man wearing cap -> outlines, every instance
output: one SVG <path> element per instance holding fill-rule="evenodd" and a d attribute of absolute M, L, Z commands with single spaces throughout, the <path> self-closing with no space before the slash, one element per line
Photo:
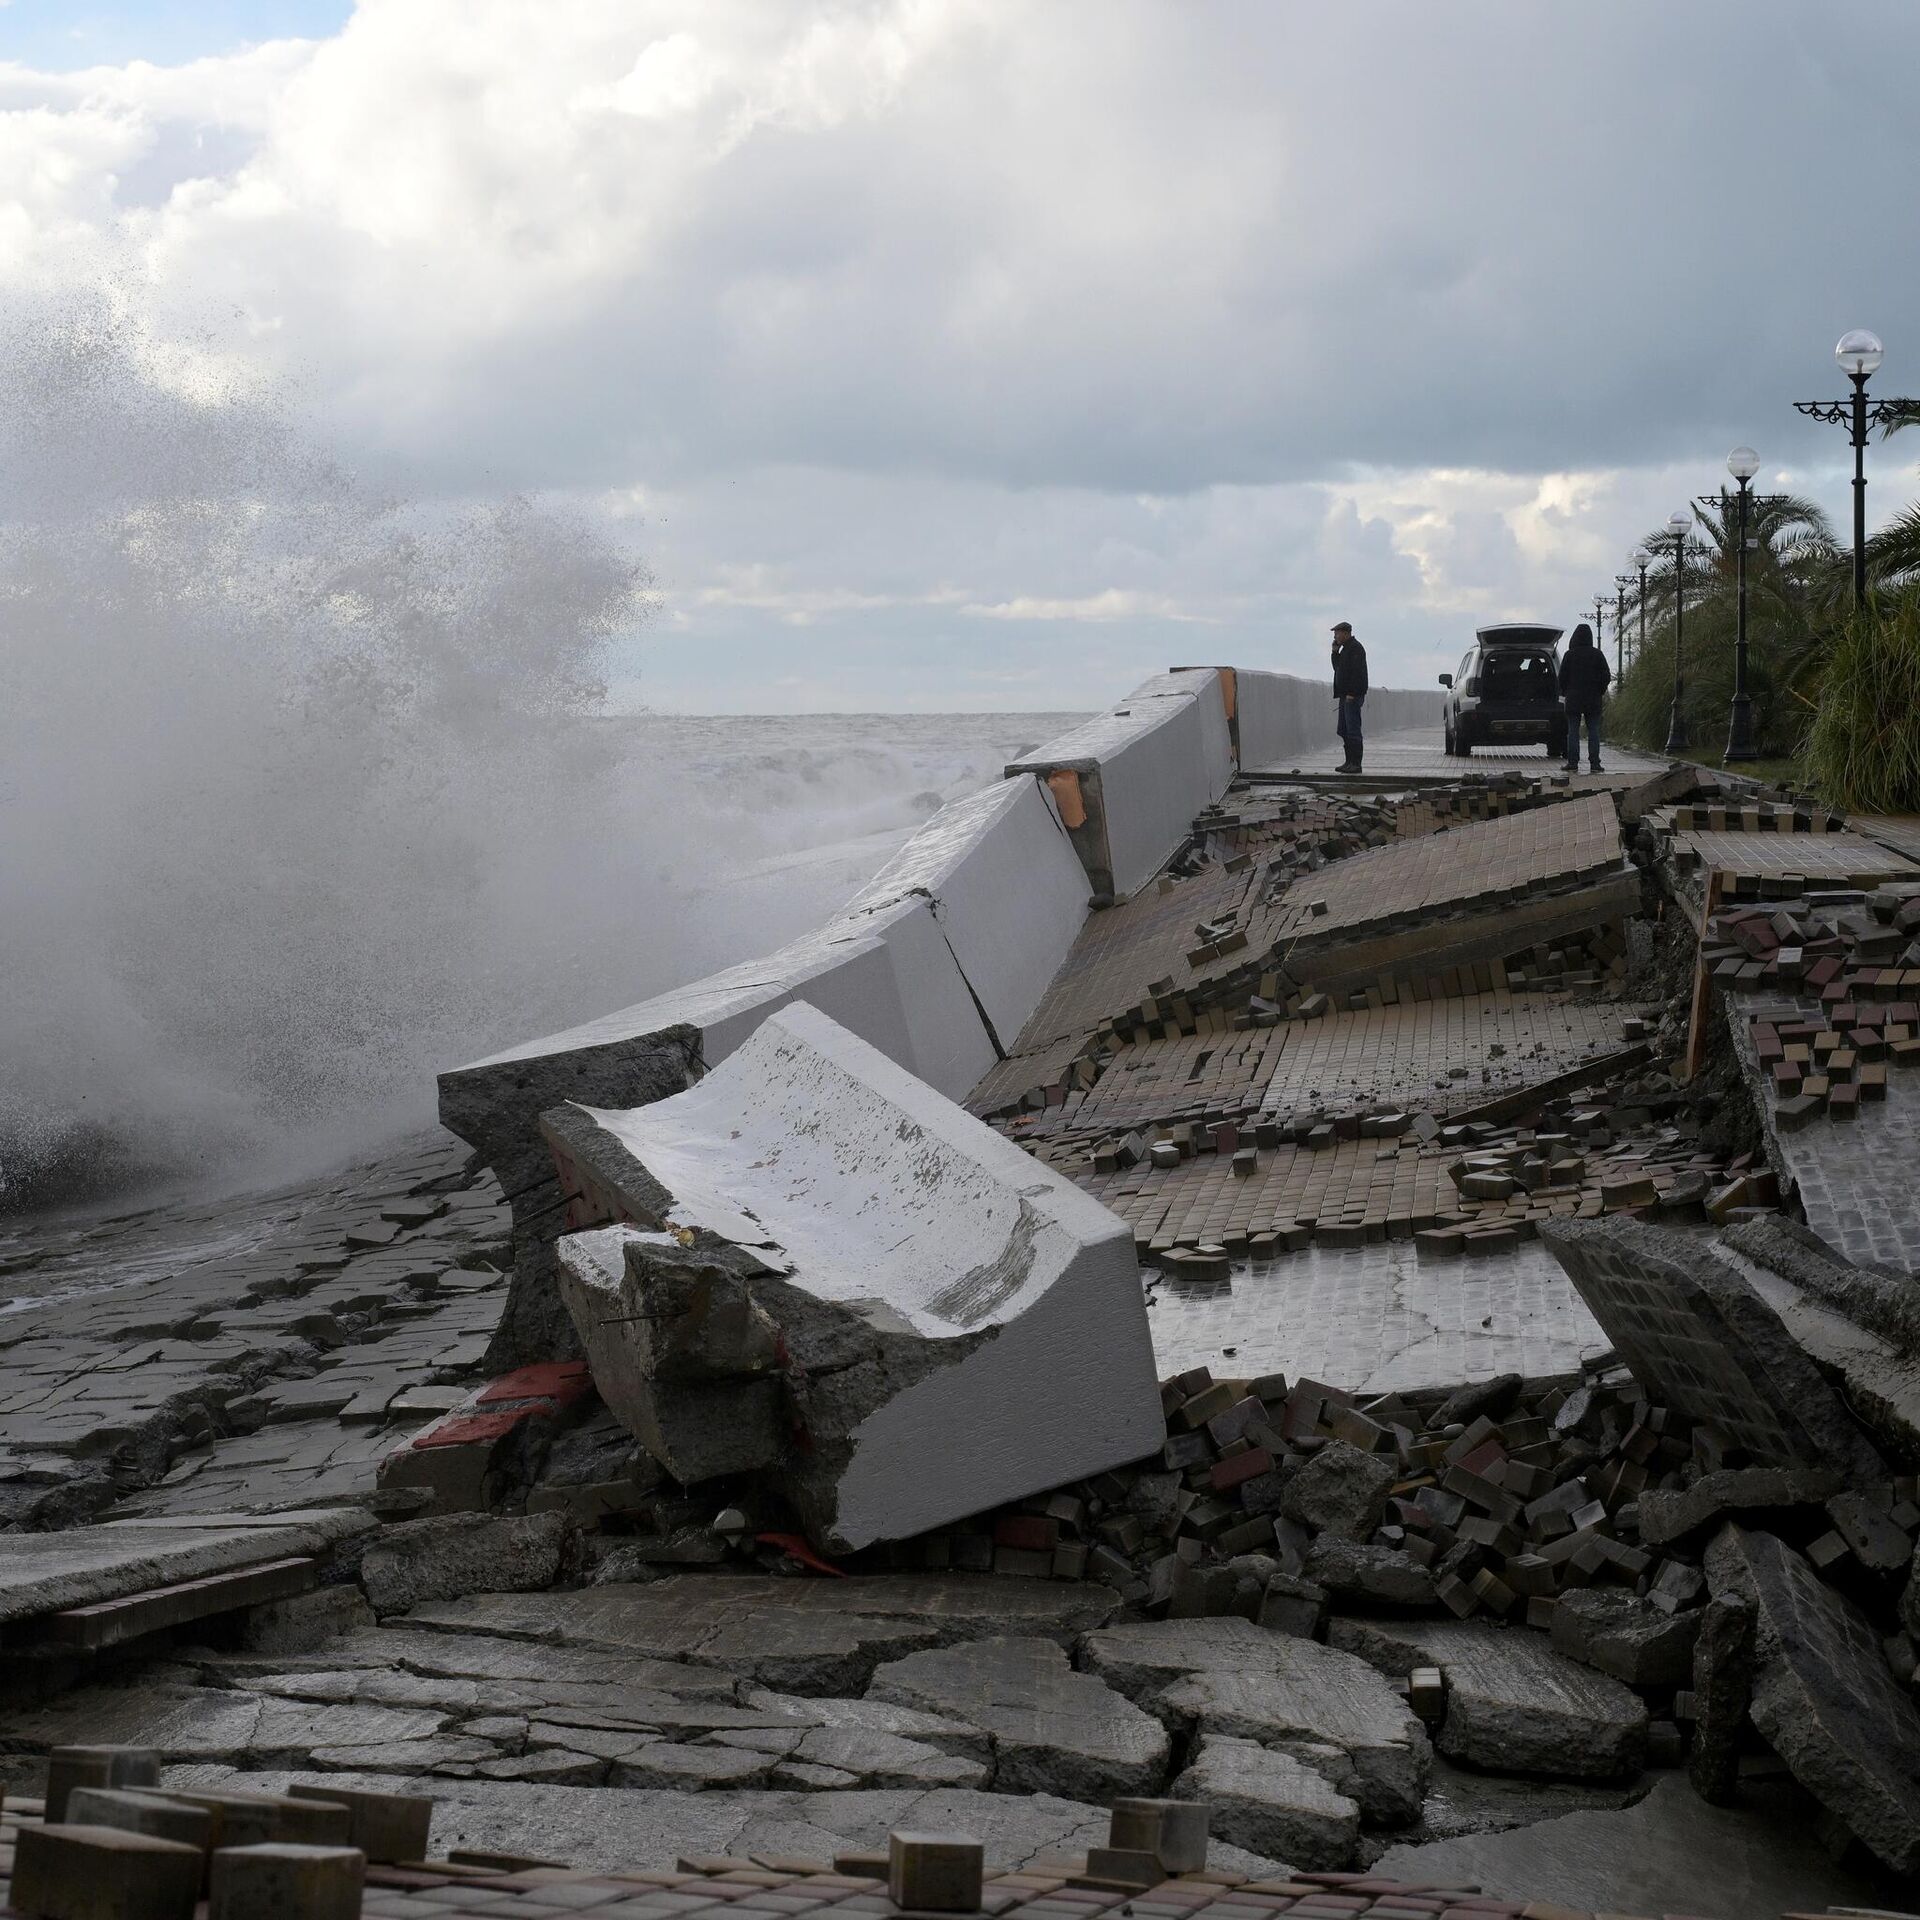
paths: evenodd
<path fill-rule="evenodd" d="M 1339 771 L 1358 774 L 1362 769 L 1363 753 L 1362 708 L 1369 687 L 1365 649 L 1355 636 L 1350 623 L 1343 620 L 1332 628 L 1332 654 L 1333 688 L 1337 712 L 1337 732 L 1344 744 L 1345 758 Z"/>

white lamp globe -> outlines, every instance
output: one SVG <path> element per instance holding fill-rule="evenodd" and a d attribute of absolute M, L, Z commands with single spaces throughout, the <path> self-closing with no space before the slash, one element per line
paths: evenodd
<path fill-rule="evenodd" d="M 1667 525 L 1670 531 L 1676 538 L 1682 538 L 1691 531 L 1693 523 L 1691 514 L 1684 510 L 1677 510 L 1668 517 Z"/>
<path fill-rule="evenodd" d="M 1850 376 L 1869 376 L 1882 364 L 1883 346 L 1878 336 L 1866 329 L 1857 329 L 1845 333 L 1836 345 L 1835 356 L 1843 371 Z"/>
<path fill-rule="evenodd" d="M 1749 446 L 1736 446 L 1728 455 L 1726 463 L 1729 473 L 1738 480 L 1751 480 L 1759 470 L 1760 460 L 1756 451 Z"/>

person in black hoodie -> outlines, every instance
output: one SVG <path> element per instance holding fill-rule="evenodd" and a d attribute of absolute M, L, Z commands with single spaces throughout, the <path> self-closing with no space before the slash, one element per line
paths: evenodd
<path fill-rule="evenodd" d="M 1344 744 L 1345 757 L 1338 771 L 1356 773 L 1362 771 L 1363 751 L 1362 707 L 1369 687 L 1366 653 L 1348 622 L 1342 621 L 1332 628 L 1332 654 L 1333 689 L 1337 712 L 1337 732 Z"/>
<path fill-rule="evenodd" d="M 1567 771 L 1578 771 L 1581 720 L 1585 719 L 1591 772 L 1603 771 L 1600 758 L 1601 710 L 1612 675 L 1602 649 L 1596 646 L 1591 628 L 1583 621 L 1575 626 L 1559 670 L 1559 688 L 1566 706 Z"/>

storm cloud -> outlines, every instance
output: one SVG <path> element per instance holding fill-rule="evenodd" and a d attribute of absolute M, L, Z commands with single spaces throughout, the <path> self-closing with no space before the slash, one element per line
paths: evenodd
<path fill-rule="evenodd" d="M 1838 389 L 1831 340 L 1858 323 L 1888 337 L 1887 391 L 1920 387 L 1920 255 L 1912 245 L 1920 14 L 1896 0 L 1831 13 L 1786 0 L 1578 8 L 1369 0 L 1341 7 L 913 0 L 797 6 L 701 0 L 364 0 L 336 37 L 216 53 L 189 65 L 46 74 L 0 66 L 0 268 L 17 288 L 100 282 L 151 331 L 157 376 L 188 390 L 256 379 L 292 392 L 349 466 L 413 494 L 551 493 L 613 519 L 653 566 L 662 618 L 629 652 L 631 692 L 685 706 L 1090 705 L 1127 672 L 1184 657 L 1317 661 L 1330 607 L 1358 621 L 1390 677 L 1449 665 L 1474 617 L 1525 611 L 1570 621 L 1609 585 L 1634 535 L 1719 479 L 1726 446 L 1750 440 L 1779 477 L 1842 506 L 1840 435 L 1796 419 L 1789 402 Z M 1913 484 L 1898 444 L 1876 460 L 1877 510 Z"/>

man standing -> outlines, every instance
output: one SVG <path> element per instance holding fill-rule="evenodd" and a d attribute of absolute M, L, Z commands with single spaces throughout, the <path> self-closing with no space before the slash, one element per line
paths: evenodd
<path fill-rule="evenodd" d="M 1559 687 L 1566 707 L 1566 771 L 1578 771 L 1581 722 L 1585 721 L 1591 772 L 1600 772 L 1600 725 L 1603 700 L 1612 677 L 1603 649 L 1596 647 L 1591 629 L 1584 621 L 1575 626 L 1559 670 Z"/>
<path fill-rule="evenodd" d="M 1368 688 L 1368 673 L 1365 649 L 1354 635 L 1350 622 L 1342 621 L 1332 628 L 1332 654 L 1333 688 L 1337 712 L 1337 732 L 1344 745 L 1345 757 L 1339 771 L 1358 774 L 1362 769 L 1363 755 L 1362 709 Z"/>

